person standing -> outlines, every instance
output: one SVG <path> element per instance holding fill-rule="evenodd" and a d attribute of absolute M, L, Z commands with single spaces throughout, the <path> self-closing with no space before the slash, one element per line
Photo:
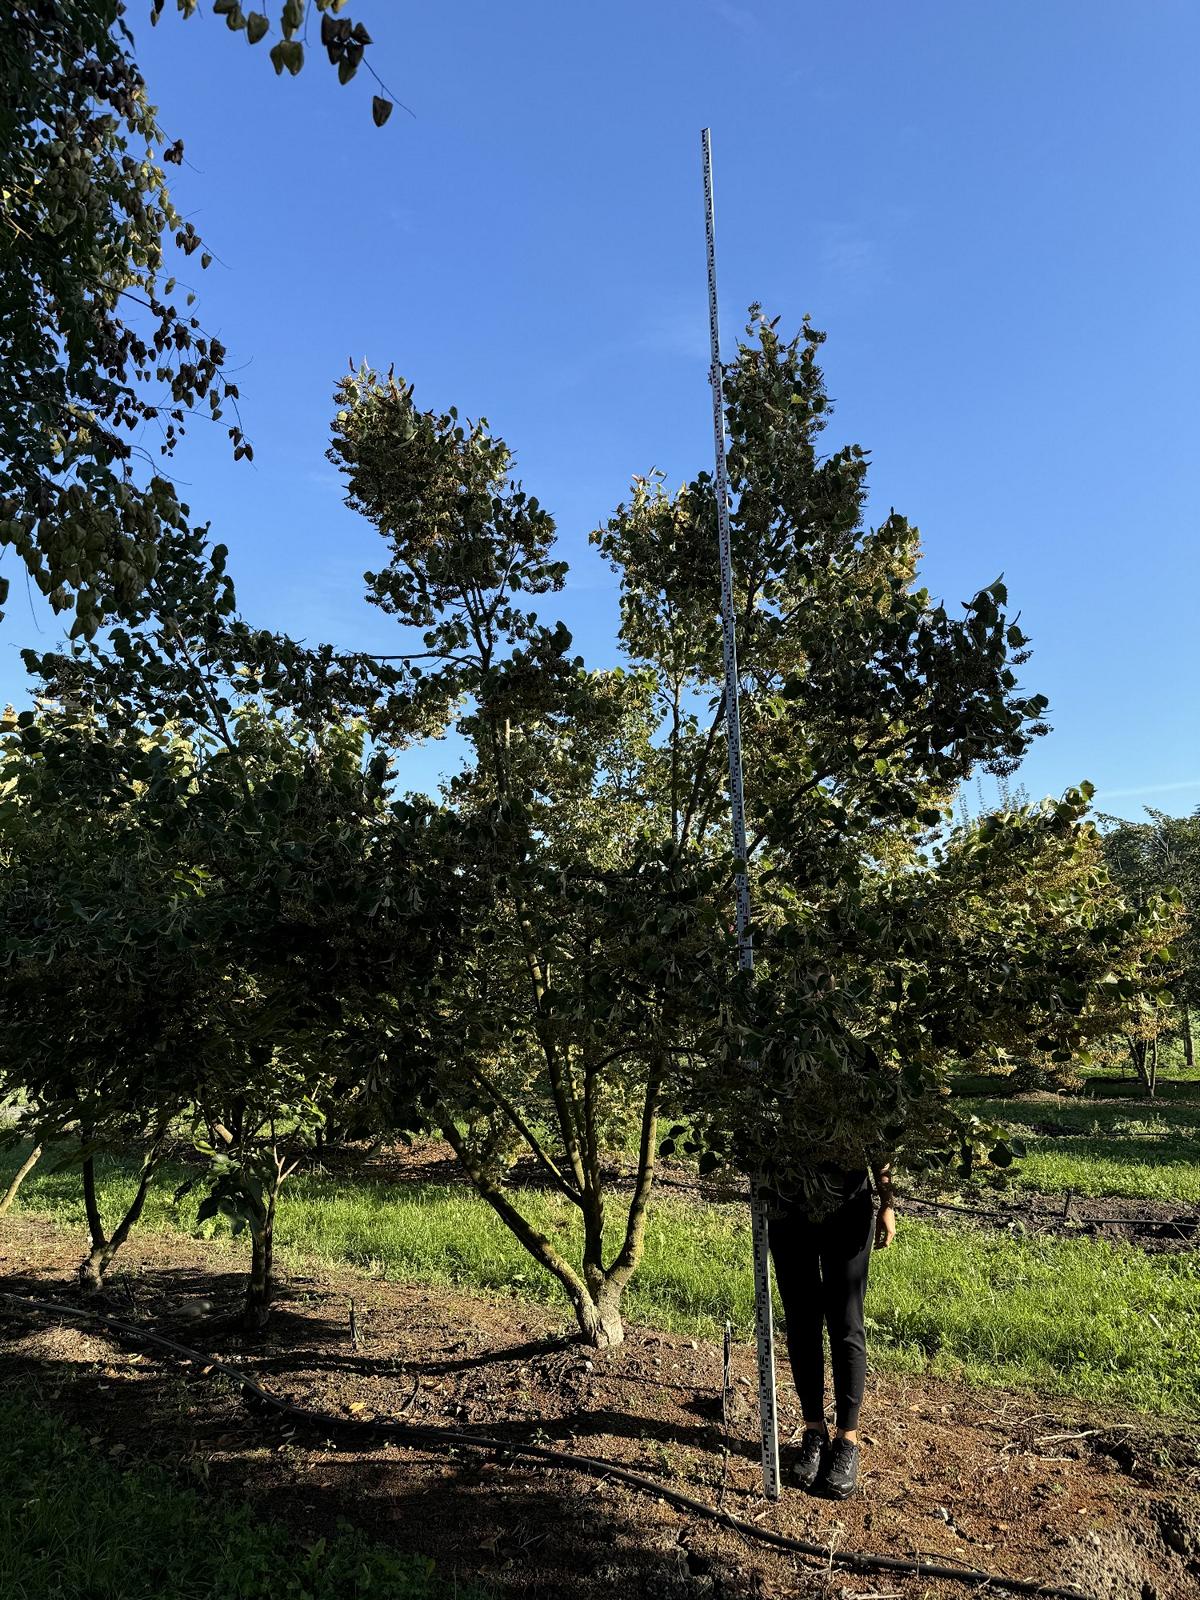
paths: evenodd
<path fill-rule="evenodd" d="M 821 1176 L 831 1192 L 827 1207 L 806 1199 L 780 1200 L 769 1220 L 769 1244 L 785 1321 L 789 1358 L 805 1430 L 790 1463 L 792 1481 L 802 1488 L 837 1499 L 847 1498 L 856 1487 L 859 1461 L 858 1426 L 866 1375 L 864 1301 L 871 1253 L 892 1244 L 896 1228 L 890 1166 L 880 1165 L 871 1170 L 824 1167 Z M 823 1328 L 829 1332 L 835 1430 L 831 1439 L 826 1414 L 826 1380 Z M 871 1184 L 872 1174 L 879 1204 L 877 1212 Z"/>

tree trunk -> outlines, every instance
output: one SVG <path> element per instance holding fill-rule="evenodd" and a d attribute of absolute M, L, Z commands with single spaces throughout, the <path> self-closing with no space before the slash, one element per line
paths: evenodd
<path fill-rule="evenodd" d="M 143 1160 L 138 1188 L 130 1205 L 110 1238 L 105 1235 L 96 1195 L 94 1157 L 86 1157 L 83 1168 L 84 1199 L 89 1231 L 89 1253 L 79 1267 L 80 1286 L 86 1294 L 95 1294 L 103 1288 L 105 1276 L 112 1261 L 141 1215 L 153 1175 L 161 1155 L 163 1141 L 160 1135 Z"/>
<path fill-rule="evenodd" d="M 1184 1058 L 1185 1066 L 1190 1069 L 1195 1066 L 1195 1055 L 1189 1003 L 1185 1000 L 1181 1006 L 1182 1033 L 1184 1048 Z"/>
<path fill-rule="evenodd" d="M 1147 1052 L 1146 1042 L 1131 1036 L 1127 1036 L 1127 1043 L 1138 1080 L 1149 1090 L 1149 1083 L 1146 1060 Z"/>
<path fill-rule="evenodd" d="M 252 1260 L 243 1316 L 243 1329 L 249 1334 L 261 1334 L 267 1326 L 273 1294 L 273 1232 L 275 1213 L 275 1195 L 271 1194 L 265 1215 L 257 1225 L 252 1225 Z"/>
<path fill-rule="evenodd" d="M 593 1289 L 559 1253 L 549 1239 L 532 1226 L 475 1160 L 453 1122 L 448 1119 L 443 1123 L 442 1131 L 478 1193 L 488 1203 L 537 1263 L 557 1279 L 568 1294 L 583 1339 L 596 1349 L 620 1343 L 625 1335 L 619 1314 L 619 1303 L 622 1284 L 610 1285 L 601 1272 L 594 1276 L 590 1266 L 588 1272 L 594 1283 Z"/>
<path fill-rule="evenodd" d="M 93 1155 L 87 1155 L 82 1164 L 82 1185 L 89 1240 L 88 1254 L 81 1263 L 79 1269 L 79 1281 L 84 1294 L 98 1293 L 103 1286 L 100 1262 L 108 1243 L 98 1205 L 95 1183 L 95 1164 Z"/>
<path fill-rule="evenodd" d="M 1157 1034 L 1151 1042 L 1150 1055 L 1150 1063 L 1147 1078 L 1148 1093 L 1151 1098 L 1155 1097 L 1157 1082 L 1159 1059 L 1159 1042 Z"/>
<path fill-rule="evenodd" d="M 597 1293 L 590 1292 L 573 1303 L 583 1340 L 590 1346 L 597 1349 L 612 1348 L 624 1343 L 625 1333 L 620 1307 L 623 1286 L 607 1280 Z"/>
<path fill-rule="evenodd" d="M 595 1195 L 585 1195 L 584 1213 L 585 1223 L 584 1272 L 589 1294 L 588 1304 L 575 1307 L 584 1339 L 598 1349 L 623 1343 L 624 1329 L 620 1309 L 624 1288 L 641 1260 L 657 1151 L 657 1125 L 662 1065 L 647 1082 L 642 1113 L 637 1174 L 626 1221 L 625 1235 L 619 1253 L 606 1269 L 603 1263 L 604 1206 L 597 1158 L 594 1177 Z"/>
<path fill-rule="evenodd" d="M 596 1350 L 619 1346 L 626 1336 L 620 1309 L 624 1288 L 641 1260 L 657 1145 L 658 1100 L 661 1090 L 661 1067 L 649 1079 L 643 1105 L 637 1174 L 621 1248 L 613 1261 L 605 1267 L 603 1243 L 605 1210 L 598 1137 L 591 1112 L 590 1084 L 585 1089 L 584 1140 L 570 1152 L 572 1167 L 582 1180 L 574 1192 L 556 1167 L 548 1165 L 559 1186 L 580 1206 L 584 1225 L 583 1278 L 559 1255 L 549 1240 L 534 1229 L 476 1161 L 453 1123 L 447 1118 L 442 1131 L 481 1197 L 487 1201 L 537 1262 L 559 1280 L 568 1294 L 583 1341 Z"/>
<path fill-rule="evenodd" d="M 18 1170 L 0 1202 L 0 1216 L 6 1215 L 12 1205 L 23 1182 L 39 1160 L 43 1152 L 41 1144 L 36 1144 Z"/>

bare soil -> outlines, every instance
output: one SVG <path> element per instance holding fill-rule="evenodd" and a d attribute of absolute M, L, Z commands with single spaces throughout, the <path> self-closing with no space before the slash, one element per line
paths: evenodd
<path fill-rule="evenodd" d="M 735 1385 L 745 1397 L 727 1441 L 720 1423 L 721 1350 L 705 1342 L 632 1328 L 624 1346 L 601 1355 L 569 1342 L 562 1317 L 519 1301 L 399 1284 L 294 1260 L 267 1337 L 252 1344 L 213 1325 L 236 1304 L 244 1282 L 242 1253 L 229 1244 L 135 1234 L 117 1265 L 105 1308 L 240 1365 L 281 1396 L 353 1419 L 403 1417 L 511 1440 L 530 1440 L 627 1465 L 765 1527 L 829 1547 L 948 1562 L 1078 1588 L 1096 1600 L 1193 1600 L 1200 1591 L 1200 1441 L 1194 1432 L 1129 1417 L 1096 1416 L 1068 1402 L 929 1379 L 873 1377 L 864 1418 L 862 1492 L 842 1505 L 790 1491 L 774 1506 L 761 1498 L 754 1432 L 752 1350 L 734 1349 Z M 672 1600 L 735 1600 L 816 1595 L 831 1600 L 944 1600 L 967 1592 L 959 1584 L 854 1573 L 773 1551 L 613 1482 L 461 1447 L 417 1448 L 301 1427 L 250 1411 L 225 1379 L 120 1345 L 111 1335 L 0 1306 L 0 1379 L 33 1388 L 119 1460 L 162 1460 L 216 1492 L 248 1499 L 310 1540 L 347 1518 L 378 1539 L 433 1556 L 446 1575 L 476 1581 L 513 1600 L 652 1596 Z M 82 1241 L 37 1217 L 16 1217 L 0 1229 L 0 1281 L 10 1291 L 76 1303 L 73 1276 Z M 798 1424 L 794 1393 L 779 1373 L 784 1430 Z M 362 1336 L 355 1350 L 348 1331 L 351 1298 Z"/>
<path fill-rule="evenodd" d="M 1020 1232 L 1063 1237 L 1083 1237 L 1106 1243 L 1127 1242 L 1149 1253 L 1172 1253 L 1195 1250 L 1200 1239 L 1200 1214 L 1187 1210 L 1179 1203 L 1127 1197 L 1086 1197 L 1021 1190 L 951 1201 L 935 1200 L 909 1194 L 902 1201 L 904 1212 L 934 1224 L 975 1227 L 983 1230 Z"/>

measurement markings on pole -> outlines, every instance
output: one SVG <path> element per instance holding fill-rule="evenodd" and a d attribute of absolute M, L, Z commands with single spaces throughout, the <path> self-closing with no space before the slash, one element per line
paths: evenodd
<path fill-rule="evenodd" d="M 739 866 L 736 877 L 737 937 L 740 968 L 753 970 L 753 948 L 751 924 L 732 567 L 722 368 L 721 363 L 715 257 L 715 222 L 710 129 L 702 131 L 711 360 L 710 381 L 712 389 L 725 680 L 725 702 L 734 857 Z M 778 1427 L 767 1221 L 758 1181 L 752 1180 L 751 1195 L 756 1334 L 763 1482 L 767 1498 L 778 1499 L 780 1492 Z"/>

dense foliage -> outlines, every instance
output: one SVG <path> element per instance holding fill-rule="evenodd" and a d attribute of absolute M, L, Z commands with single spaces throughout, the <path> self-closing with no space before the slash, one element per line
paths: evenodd
<path fill-rule="evenodd" d="M 361 729 L 341 724 L 309 732 L 243 703 L 226 725 L 228 746 L 201 726 L 129 734 L 119 720 L 49 704 L 9 734 L 0 795 L 4 980 L 0 1085 L 19 1089 L 27 1102 L 20 1127 L 45 1141 L 70 1129 L 89 1201 L 92 1242 L 83 1277 L 96 1288 L 129 1228 L 124 1218 L 110 1234 L 92 1199 L 94 1152 L 133 1141 L 145 1148 L 148 1182 L 173 1124 L 191 1123 L 198 1147 L 212 1158 L 214 1205 L 249 1227 L 254 1256 L 249 1315 L 260 1320 L 270 1297 L 271 1227 L 279 1186 L 310 1145 L 309 1135 L 347 1083 L 360 1089 L 386 1077 L 388 1116 L 403 1121 L 394 1097 L 429 1071 L 404 1006 L 416 1006 L 415 984 L 436 981 L 453 893 L 426 900 L 428 853 L 438 854 L 429 807 L 386 801 L 386 759 L 363 762 Z M 391 981 L 398 968 L 413 977 L 403 990 Z"/>
<path fill-rule="evenodd" d="M 982 766 L 1008 772 L 1040 730 L 1045 702 L 1017 682 L 1027 644 L 996 581 L 954 614 L 917 584 L 918 533 L 899 515 L 865 526 L 866 456 L 857 446 L 819 453 L 829 411 L 811 327 L 786 342 L 758 312 L 727 376 L 733 540 L 759 963 L 753 983 L 739 976 L 733 950 L 714 491 L 703 472 L 676 493 L 644 476 L 594 539 L 620 576 L 622 669 L 588 670 L 563 625 L 538 613 L 565 581 L 552 518 L 513 476 L 510 449 L 483 423 L 416 407 L 412 386 L 363 368 L 340 383 L 331 456 L 386 548 L 367 593 L 403 630 L 387 659 L 302 648 L 238 618 L 223 552 L 180 516 L 158 532 L 154 583 L 123 601 L 122 623 L 59 654 L 27 656 L 45 698 L 8 736 L 0 843 L 13 867 L 1 887 L 3 1086 L 27 1097 L 21 1125 L 42 1137 L 69 1129 L 88 1186 L 91 1153 L 103 1143 L 140 1138 L 149 1182 L 166 1128 L 186 1122 L 209 1164 L 204 1214 L 226 1214 L 252 1238 L 248 1320 L 259 1327 L 270 1299 L 272 1231 L 280 1188 L 327 1122 L 363 1135 L 432 1128 L 449 1142 L 476 1190 L 569 1296 L 584 1338 L 606 1345 L 622 1339 L 621 1296 L 640 1259 L 664 1112 L 680 1119 L 666 1141 L 821 1200 L 827 1164 L 1006 1165 L 1009 1147 L 947 1097 L 951 1065 L 1026 1046 L 1065 1059 L 1148 988 L 1171 915 L 1154 894 L 1127 905 L 1104 870 L 1084 791 L 954 828 L 948 810 L 955 788 Z M 398 796 L 390 768 L 408 744 L 454 728 L 470 754 L 438 803 Z M 575 1247 L 539 1230 L 510 1180 L 522 1156 L 579 1212 Z M 90 1282 L 99 1281 L 116 1245 L 91 1204 Z M 628 1164 L 628 1185 L 614 1192 L 614 1157 Z"/>
<path fill-rule="evenodd" d="M 136 62 L 125 0 L 11 0 L 0 17 L 0 405 L 0 550 L 11 547 L 55 611 L 75 611 L 74 632 L 84 637 L 145 593 L 159 569 L 161 539 L 187 518 L 161 460 L 172 455 L 191 417 L 199 415 L 226 426 L 235 459 L 254 457 L 238 417 L 238 387 L 225 376 L 226 349 L 194 315 L 196 281 L 187 274 L 211 262 L 199 234 L 173 205 L 165 167 L 183 161 L 183 143 L 164 134 Z M 321 15 L 321 42 L 342 83 L 354 75 L 370 39 L 362 25 L 337 16 L 345 0 L 313 0 Z M 300 71 L 306 0 L 285 0 L 278 19 L 282 36 L 270 52 L 276 71 Z M 254 44 L 267 33 L 270 19 L 227 0 L 215 0 L 211 9 Z M 375 96 L 375 121 L 386 121 L 391 102 Z M 197 11 L 198 0 L 176 0 L 185 17 Z M 147 0 L 146 13 L 157 19 L 165 0 Z M 9 582 L 0 578 L 0 608 Z"/>

